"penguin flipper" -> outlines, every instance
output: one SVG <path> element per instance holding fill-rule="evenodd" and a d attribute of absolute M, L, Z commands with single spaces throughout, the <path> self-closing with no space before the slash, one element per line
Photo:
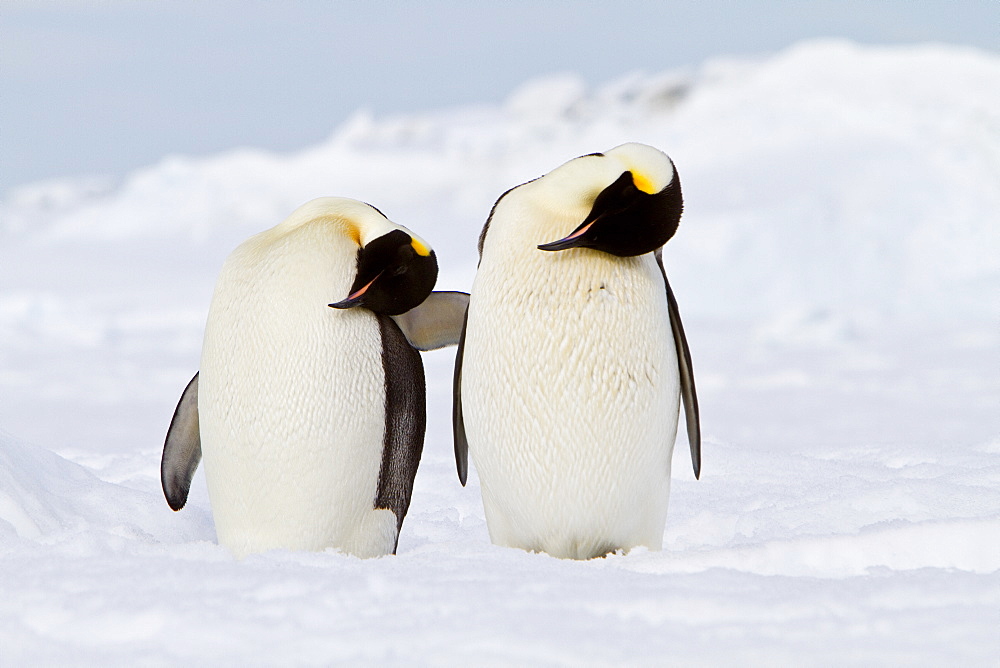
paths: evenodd
<path fill-rule="evenodd" d="M 396 541 L 411 500 L 413 484 L 423 449 L 426 426 L 426 390 L 423 365 L 419 353 L 410 345 L 390 316 L 377 314 L 382 345 L 382 364 L 385 381 L 385 427 L 379 476 L 374 508 L 391 510 L 396 516 Z"/>
<path fill-rule="evenodd" d="M 184 507 L 187 499 L 192 479 L 202 456 L 200 437 L 198 402 L 198 373 L 196 373 L 186 387 L 177 405 L 165 440 L 160 469 L 162 490 L 170 507 L 176 511 Z"/>
<path fill-rule="evenodd" d="M 700 479 L 701 459 L 701 439 L 699 410 L 690 352 L 682 324 L 677 303 L 663 266 L 662 248 L 655 251 L 655 257 L 664 279 L 671 327 L 675 344 L 679 374 L 681 394 L 683 401 L 689 444 L 695 478 Z"/>
<path fill-rule="evenodd" d="M 400 315 L 391 316 L 412 346 L 418 350 L 425 351 L 433 350 L 458 344 L 461 334 L 464 316 L 469 300 L 469 294 L 456 291 L 434 291 L 418 306 Z"/>
<path fill-rule="evenodd" d="M 468 471 L 468 444 L 464 424 L 464 418 L 462 408 L 461 392 L 462 370 L 467 321 L 467 311 L 463 319 L 454 369 L 453 392 L 453 433 L 454 449 L 458 476 L 462 486 L 466 486 Z"/>

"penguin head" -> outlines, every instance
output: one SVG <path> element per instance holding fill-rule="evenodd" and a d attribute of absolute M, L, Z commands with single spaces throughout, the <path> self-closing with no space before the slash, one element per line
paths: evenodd
<path fill-rule="evenodd" d="M 664 245 L 677 231 L 683 207 L 680 183 L 674 164 L 667 155 L 652 147 L 636 143 L 627 143 L 606 152 L 587 155 L 570 161 L 538 180 L 550 180 L 554 195 L 569 205 L 589 207 L 589 213 L 569 235 L 555 241 L 538 245 L 538 249 L 545 251 L 559 251 L 574 248 L 590 248 L 621 257 L 637 256 L 654 251 Z"/>
<path fill-rule="evenodd" d="M 331 308 L 344 309 L 361 306 L 375 312 L 387 315 L 399 315 L 415 307 L 424 301 L 432 290 L 437 278 L 438 268 L 435 253 L 424 241 L 404 228 L 393 224 L 382 216 L 382 220 L 386 223 L 378 232 L 384 232 L 363 244 L 359 249 L 357 257 L 357 274 L 347 297 L 340 302 L 329 304 Z"/>

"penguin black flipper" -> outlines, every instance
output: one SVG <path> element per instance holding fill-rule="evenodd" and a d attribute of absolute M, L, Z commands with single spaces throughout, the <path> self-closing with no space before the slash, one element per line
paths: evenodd
<path fill-rule="evenodd" d="M 412 346 L 421 351 L 434 350 L 457 344 L 461 336 L 465 313 L 469 302 L 469 293 L 456 291 L 434 291 L 419 305 L 401 315 L 391 316 Z"/>
<path fill-rule="evenodd" d="M 420 355 L 410 344 L 403 333 L 390 316 L 376 313 L 382 344 L 382 364 L 385 387 L 385 425 L 381 463 L 374 508 L 392 510 L 397 520 L 397 538 L 410 503 L 414 480 L 422 452 L 426 425 L 426 396 L 424 372 Z"/>
<path fill-rule="evenodd" d="M 461 388 L 463 357 L 467 323 L 467 312 L 463 319 L 454 369 L 453 392 L 453 437 L 457 471 L 462 486 L 466 486 L 468 471 L 468 445 L 464 423 L 464 418 L 462 409 Z"/>
<path fill-rule="evenodd" d="M 160 469 L 162 490 L 170 507 L 176 511 L 184 507 L 187 499 L 192 479 L 202 456 L 198 407 L 198 373 L 196 373 L 186 387 L 177 405 L 165 440 Z"/>
<path fill-rule="evenodd" d="M 701 459 L 701 440 L 699 411 L 690 352 L 682 324 L 677 303 L 666 274 L 662 260 L 662 248 L 656 250 L 654 254 L 664 280 L 668 305 L 670 321 L 677 355 L 681 395 L 683 400 L 688 438 L 695 478 L 700 479 Z"/>

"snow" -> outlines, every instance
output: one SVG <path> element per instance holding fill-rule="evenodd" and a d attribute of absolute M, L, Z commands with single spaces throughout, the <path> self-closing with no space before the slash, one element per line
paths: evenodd
<path fill-rule="evenodd" d="M 1000 653 L 1000 56 L 950 46 L 864 47 L 840 41 L 813 41 L 757 61 L 713 60 L 690 72 L 637 73 L 592 90 L 571 74 L 526 83 L 502 105 L 383 118 L 360 112 L 322 144 L 293 155 L 245 149 L 204 159 L 170 156 L 121 180 L 75 179 L 19 187 L 0 201 L 0 596 L 0 665 L 348 664 L 997 665 Z M 428 353 L 428 440 L 397 556 L 365 561 L 334 553 L 274 552 L 237 561 L 217 545 L 202 473 L 183 512 L 170 512 L 158 487 L 159 452 L 174 405 L 198 363 L 202 328 L 215 276 L 228 250 L 316 195 L 343 195 L 367 200 L 435 245 L 442 267 L 438 289 L 468 289 L 474 274 L 478 231 L 498 194 L 579 154 L 606 149 L 628 140 L 660 146 L 675 160 L 685 192 L 686 213 L 664 256 L 692 344 L 705 438 L 702 481 L 693 480 L 685 447 L 678 447 L 664 549 L 577 563 L 490 545 L 474 470 L 465 489 L 454 472 L 449 426 L 452 350 Z"/>

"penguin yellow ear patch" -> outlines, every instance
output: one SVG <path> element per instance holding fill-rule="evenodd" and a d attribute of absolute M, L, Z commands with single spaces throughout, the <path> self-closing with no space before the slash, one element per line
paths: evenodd
<path fill-rule="evenodd" d="M 351 221 L 344 221 L 344 229 L 346 236 L 355 242 L 359 246 L 361 246 L 361 236 L 359 227 Z"/>
<path fill-rule="evenodd" d="M 322 215 L 317 217 L 313 221 L 313 223 L 331 227 L 338 232 L 354 242 L 360 247 L 362 245 L 361 240 L 361 228 L 353 221 L 346 217 L 337 215 Z"/>
<path fill-rule="evenodd" d="M 412 238 L 411 245 L 415 252 L 420 255 L 425 257 L 430 255 L 430 249 L 426 245 L 416 238 Z"/>
<path fill-rule="evenodd" d="M 637 189 L 648 194 L 654 194 L 657 192 L 651 180 L 643 174 L 637 171 L 632 170 L 634 184 Z"/>

